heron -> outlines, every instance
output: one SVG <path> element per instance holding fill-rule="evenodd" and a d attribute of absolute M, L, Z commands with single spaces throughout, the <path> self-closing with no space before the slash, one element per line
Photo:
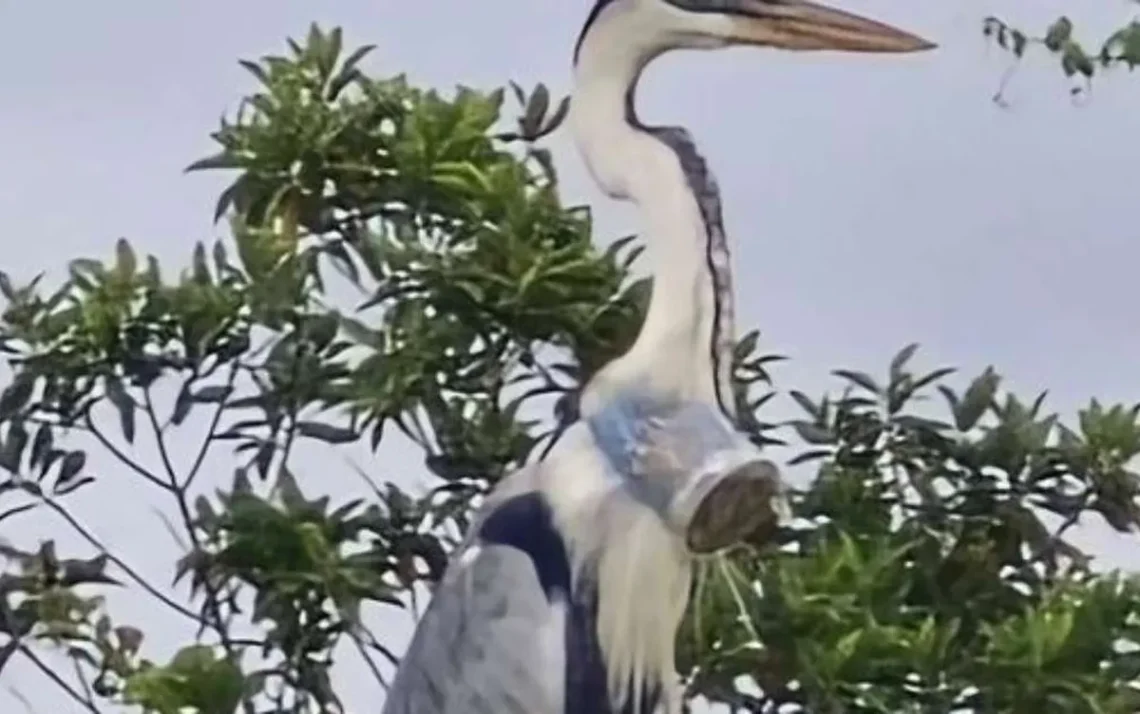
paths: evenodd
<path fill-rule="evenodd" d="M 733 301 L 728 252 L 717 185 L 687 131 L 677 127 L 647 127 L 636 115 L 634 98 L 639 78 L 651 60 L 673 49 L 712 49 L 741 45 L 786 49 L 905 54 L 933 48 L 933 43 L 895 27 L 808 0 L 596 0 L 575 45 L 569 123 L 585 167 L 606 196 L 637 205 L 648 244 L 654 288 L 642 326 L 629 350 L 600 369 L 583 388 L 578 417 L 545 456 L 504 478 L 483 503 L 435 589 L 388 691 L 384 714 L 676 714 L 683 709 L 673 645 L 689 599 L 693 563 L 771 525 L 780 474 L 741 429 L 732 387 Z"/>

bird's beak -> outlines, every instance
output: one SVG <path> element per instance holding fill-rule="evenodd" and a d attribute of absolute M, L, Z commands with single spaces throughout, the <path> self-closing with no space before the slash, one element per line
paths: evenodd
<path fill-rule="evenodd" d="M 886 24 L 808 0 L 730 0 L 731 41 L 743 44 L 754 44 L 790 50 L 827 50 L 853 52 L 901 53 L 934 49 L 936 45 L 918 36 Z"/>

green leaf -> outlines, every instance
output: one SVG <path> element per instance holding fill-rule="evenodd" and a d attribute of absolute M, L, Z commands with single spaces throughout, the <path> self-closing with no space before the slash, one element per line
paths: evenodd
<path fill-rule="evenodd" d="M 1012 49 L 1015 56 L 1019 58 L 1023 56 L 1027 43 L 1027 38 L 1024 33 L 1015 29 L 1011 31 Z"/>
<path fill-rule="evenodd" d="M 77 475 L 85 467 L 87 457 L 85 452 L 79 450 L 68 452 L 62 461 L 58 477 L 56 482 L 57 488 L 62 485 L 66 484 Z"/>
<path fill-rule="evenodd" d="M 792 466 L 812 461 L 830 457 L 834 453 L 829 449 L 813 449 L 801 453 L 789 460 L 788 465 Z"/>
<path fill-rule="evenodd" d="M 127 442 L 132 445 L 136 434 L 136 405 L 134 401 L 126 392 L 121 380 L 117 376 L 110 375 L 105 378 L 105 387 L 108 398 L 117 411 L 120 423 L 121 430 Z"/>
<path fill-rule="evenodd" d="M 270 80 L 268 75 L 260 64 L 247 60 L 238 60 L 239 65 L 245 69 L 257 79 L 259 83 L 266 87 L 270 87 Z"/>
<path fill-rule="evenodd" d="M 804 394 L 796 390 L 792 390 L 789 394 L 797 403 L 804 410 L 817 422 L 822 422 L 825 416 L 820 408 L 815 404 Z"/>
<path fill-rule="evenodd" d="M 1078 73 L 1086 77 L 1092 77 L 1095 71 L 1095 67 L 1093 63 L 1092 58 L 1088 56 L 1080 45 L 1074 42 L 1068 42 L 1064 47 L 1062 55 L 1062 67 L 1064 72 L 1068 76 Z"/>
<path fill-rule="evenodd" d="M 179 426 L 185 421 L 189 414 L 195 401 L 188 385 L 183 385 L 176 398 L 174 408 L 170 420 L 172 425 Z"/>
<path fill-rule="evenodd" d="M 896 382 L 902 377 L 906 366 L 913 357 L 919 347 L 918 343 L 911 343 L 899 351 L 891 361 L 889 370 L 891 381 Z"/>
<path fill-rule="evenodd" d="M 123 276 L 133 276 L 137 269 L 137 259 L 128 241 L 124 238 L 120 238 L 116 243 L 116 271 Z"/>
<path fill-rule="evenodd" d="M 1070 40 L 1073 27 L 1072 22 L 1067 16 L 1062 16 L 1049 27 L 1043 40 L 1045 47 L 1053 52 L 1057 52 Z"/>
<path fill-rule="evenodd" d="M 559 102 L 554 112 L 547 121 L 545 125 L 539 131 L 538 138 L 545 136 L 556 130 L 564 121 L 568 115 L 570 104 L 570 96 L 565 96 Z"/>
<path fill-rule="evenodd" d="M 353 430 L 317 422 L 307 421 L 302 421 L 297 424 L 298 432 L 304 436 L 317 439 L 332 444 L 342 444 L 352 442 L 358 438 L 358 434 Z"/>
<path fill-rule="evenodd" d="M 268 476 L 273 457 L 276 452 L 276 444 L 272 442 L 265 442 L 260 445 L 255 455 L 254 462 L 262 479 L 266 479 Z"/>
<path fill-rule="evenodd" d="M 4 421 L 9 419 L 26 406 L 33 393 L 36 378 L 27 372 L 22 372 L 17 375 L 15 380 L 0 395 L 0 421 Z"/>
<path fill-rule="evenodd" d="M 545 85 L 540 83 L 532 94 L 527 104 L 524 115 L 520 120 L 520 129 L 524 138 L 531 140 L 537 137 L 544 118 L 549 108 L 550 97 L 549 92 Z"/>
<path fill-rule="evenodd" d="M 352 52 L 344 61 L 337 75 L 330 80 L 326 96 L 331 101 L 335 101 L 346 87 L 363 76 L 356 66 L 366 55 L 375 49 L 375 45 L 365 45 Z"/>
<path fill-rule="evenodd" d="M 214 169 L 235 169 L 244 167 L 245 163 L 242 159 L 234 155 L 227 151 L 222 151 L 217 154 L 197 160 L 189 165 L 183 170 L 186 172 Z"/>
<path fill-rule="evenodd" d="M 27 431 L 21 422 L 13 421 L 8 428 L 7 434 L 0 452 L 0 466 L 14 474 L 19 472 L 21 460 L 29 439 Z"/>
<path fill-rule="evenodd" d="M 201 242 L 197 242 L 193 251 L 192 268 L 192 276 L 195 283 L 207 286 L 212 285 L 212 280 L 208 266 L 205 246 Z"/>
<path fill-rule="evenodd" d="M 54 439 L 52 427 L 47 424 L 41 424 L 37 431 L 33 440 L 29 467 L 35 469 L 43 467 L 44 461 L 52 450 Z"/>
<path fill-rule="evenodd" d="M 212 385 L 201 388 L 191 395 L 191 400 L 200 403 L 220 403 L 225 401 L 233 391 L 233 387 L 225 385 Z"/>
<path fill-rule="evenodd" d="M 874 379 L 865 373 L 848 370 L 834 370 L 833 374 L 845 379 L 874 394 L 879 395 L 883 392 Z"/>
<path fill-rule="evenodd" d="M 10 301 L 14 300 L 16 297 L 16 292 L 9 275 L 5 271 L 0 271 L 0 294 L 6 299 Z"/>
<path fill-rule="evenodd" d="M 752 330 L 741 339 L 736 345 L 734 351 L 734 359 L 738 361 L 742 360 L 752 353 L 755 349 L 759 338 L 759 330 Z"/>
<path fill-rule="evenodd" d="M 57 482 L 53 488 L 53 495 L 61 497 L 70 494 L 87 485 L 95 481 L 95 477 L 88 475 L 71 481 L 67 483 L 63 483 Z"/>
<path fill-rule="evenodd" d="M 245 191 L 249 182 L 246 176 L 241 176 L 220 193 L 215 207 L 213 219 L 215 223 L 220 220 L 230 207 L 239 201 L 245 199 Z"/>
<path fill-rule="evenodd" d="M 998 387 L 1000 383 L 1000 378 L 991 368 L 987 368 L 980 376 L 973 381 L 962 396 L 960 402 L 954 410 L 955 424 L 959 431 L 968 431 L 974 427 L 985 413 L 991 406 Z"/>
<path fill-rule="evenodd" d="M 337 316 L 327 313 L 308 320 L 305 325 L 306 335 L 318 352 L 324 351 L 335 337 L 339 326 Z"/>
<path fill-rule="evenodd" d="M 922 389 L 956 372 L 956 368 L 939 368 L 914 381 L 909 390 L 911 394 L 917 393 Z"/>
<path fill-rule="evenodd" d="M 835 442 L 835 436 L 826 428 L 812 423 L 798 420 L 791 422 L 791 425 L 803 440 L 809 444 L 817 445 L 832 444 Z"/>

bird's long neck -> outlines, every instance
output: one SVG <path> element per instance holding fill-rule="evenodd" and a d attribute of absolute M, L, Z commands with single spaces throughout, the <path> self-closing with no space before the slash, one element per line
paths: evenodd
<path fill-rule="evenodd" d="M 735 413 L 730 385 L 733 334 L 732 291 L 727 247 L 720 221 L 720 204 L 716 186 L 688 135 L 683 129 L 643 127 L 634 117 L 632 98 L 639 74 L 656 50 L 629 44 L 627 33 L 624 42 L 593 35 L 584 44 L 576 67 L 571 119 L 580 151 L 593 177 L 610 197 L 632 201 L 641 209 L 653 272 L 652 299 L 640 333 L 629 351 L 602 369 L 583 398 L 583 411 L 587 410 L 590 389 L 604 394 L 616 385 L 642 384 L 666 398 L 698 399 L 717 404 L 731 419 Z"/>

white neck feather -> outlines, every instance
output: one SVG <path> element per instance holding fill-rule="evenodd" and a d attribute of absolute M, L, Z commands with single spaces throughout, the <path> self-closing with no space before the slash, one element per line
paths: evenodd
<path fill-rule="evenodd" d="M 681 691 L 676 673 L 675 638 L 688 602 L 693 560 L 678 535 L 667 527 L 660 515 L 620 485 L 584 422 L 578 422 L 533 473 L 534 482 L 550 501 L 559 531 L 566 539 L 577 590 L 583 577 L 597 585 L 599 593 L 596 626 L 599 645 L 606 662 L 609 692 L 615 711 L 643 712 L 641 697 L 648 693 L 637 685 L 658 685 L 661 698 L 657 712 L 675 714 L 681 713 Z"/>
<path fill-rule="evenodd" d="M 652 300 L 639 336 L 628 352 L 609 364 L 593 379 L 582 399 L 582 414 L 590 414 L 619 387 L 637 386 L 665 397 L 716 401 L 715 375 L 710 352 L 716 310 L 713 280 L 708 267 L 707 234 L 704 220 L 676 153 L 661 141 L 629 122 L 628 106 L 639 75 L 650 60 L 665 49 L 657 38 L 668 36 L 644 26 L 654 20 L 642 11 L 618 10 L 590 30 L 581 47 L 571 103 L 570 123 L 583 158 L 596 182 L 611 198 L 633 201 L 642 212 L 654 281 Z"/>

